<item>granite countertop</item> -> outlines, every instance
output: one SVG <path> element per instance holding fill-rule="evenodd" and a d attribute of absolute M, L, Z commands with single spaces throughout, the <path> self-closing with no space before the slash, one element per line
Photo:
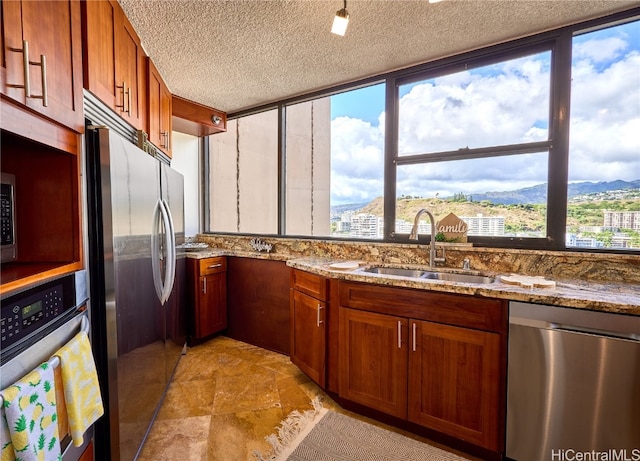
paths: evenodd
<path fill-rule="evenodd" d="M 204 248 L 186 252 L 187 257 L 198 259 L 220 256 L 244 257 L 285 261 L 288 266 L 326 277 L 344 280 L 459 294 L 472 295 L 525 302 L 634 315 L 640 315 L 640 285 L 619 283 L 596 283 L 592 281 L 555 279 L 556 286 L 552 288 L 527 288 L 501 282 L 500 277 L 510 275 L 483 271 L 481 275 L 495 276 L 495 281 L 489 284 L 467 283 L 386 275 L 364 272 L 362 268 L 378 264 L 358 261 L 360 268 L 350 270 L 333 269 L 329 266 L 334 263 L 344 262 L 345 259 L 304 257 L 294 257 L 283 254 L 213 248 Z M 402 264 L 384 264 L 383 266 L 425 270 L 425 266 Z M 455 269 L 438 268 L 438 271 L 451 272 L 463 272 Z M 480 274 L 474 271 L 463 271 L 472 274 Z"/>
<path fill-rule="evenodd" d="M 501 282 L 499 276 L 511 274 L 481 273 L 497 278 L 490 284 L 466 283 L 386 275 L 364 272 L 361 269 L 375 264 L 360 262 L 360 269 L 345 270 L 333 269 L 329 266 L 341 260 L 313 258 L 288 259 L 287 266 L 310 272 L 326 277 L 352 281 L 460 294 L 473 295 L 517 301 L 635 315 L 640 315 L 640 286 L 631 284 L 597 283 L 574 280 L 556 280 L 555 288 L 526 288 Z M 425 269 L 425 266 L 397 265 L 395 266 L 410 269 Z M 443 268 L 438 271 L 463 272 Z M 478 274 L 472 270 L 464 273 Z"/>

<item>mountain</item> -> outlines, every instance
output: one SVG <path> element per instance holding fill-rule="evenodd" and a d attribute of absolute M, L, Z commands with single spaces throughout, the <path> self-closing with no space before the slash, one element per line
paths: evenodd
<path fill-rule="evenodd" d="M 510 205 L 521 204 L 525 205 L 546 204 L 546 198 L 547 184 L 541 184 L 534 186 L 511 191 L 489 192 L 481 194 L 473 194 L 467 197 L 477 204 L 484 201 L 499 205 Z M 568 187 L 568 198 L 593 194 L 632 189 L 640 189 L 640 179 L 631 181 L 618 180 L 606 182 L 591 182 L 571 183 Z M 357 203 L 341 205 L 331 207 L 331 216 L 338 216 L 347 211 L 357 211 L 382 216 L 383 199 L 379 197 L 370 202 Z M 446 205 L 451 209 L 451 196 L 440 200 L 433 200 L 429 206 L 435 206 L 443 200 L 450 204 Z M 469 215 L 470 211 L 461 209 L 455 214 L 462 215 Z M 415 202 L 416 210 L 410 209 L 407 213 L 413 213 L 419 209 L 421 203 Z M 472 204 L 469 202 L 459 202 L 460 207 L 463 203 Z"/>
<path fill-rule="evenodd" d="M 330 214 L 333 216 L 338 216 L 348 211 L 354 211 L 359 210 L 365 207 L 369 202 L 362 202 L 360 203 L 356 203 L 339 205 L 331 206 L 330 209 Z"/>
<path fill-rule="evenodd" d="M 488 192 L 483 194 L 473 194 L 471 197 L 474 202 L 488 201 L 497 204 L 542 204 L 546 203 L 546 198 L 547 184 L 540 184 L 535 186 L 520 189 L 512 191 L 492 192 Z M 568 186 L 568 198 L 577 196 L 618 190 L 635 189 L 640 189 L 640 178 L 639 180 L 629 181 L 618 180 L 607 182 L 592 182 L 570 183 Z"/>

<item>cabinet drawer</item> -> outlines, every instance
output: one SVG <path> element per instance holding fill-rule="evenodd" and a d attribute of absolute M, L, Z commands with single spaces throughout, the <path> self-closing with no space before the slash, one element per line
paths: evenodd
<path fill-rule="evenodd" d="M 315 298 L 322 301 L 326 301 L 327 295 L 327 279 L 318 275 L 304 271 L 292 269 L 291 274 L 291 286 L 292 288 Z"/>
<path fill-rule="evenodd" d="M 226 257 L 216 257 L 212 258 L 201 259 L 199 262 L 199 275 L 203 276 L 220 272 L 225 272 L 227 268 Z"/>
<path fill-rule="evenodd" d="M 507 311 L 506 302 L 498 299 L 482 298 L 471 296 L 431 292 L 404 288 L 398 288 L 350 282 L 340 282 L 339 299 L 340 306 L 416 319 L 489 331 L 506 332 L 507 326 Z"/>

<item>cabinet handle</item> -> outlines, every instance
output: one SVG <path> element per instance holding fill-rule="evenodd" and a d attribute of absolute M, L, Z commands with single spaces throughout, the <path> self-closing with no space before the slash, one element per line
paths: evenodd
<path fill-rule="evenodd" d="M 29 56 L 29 46 L 27 40 L 23 40 L 23 48 L 19 48 L 7 47 L 10 51 L 23 53 L 23 69 L 24 83 L 23 85 L 15 84 L 6 84 L 7 87 L 18 88 L 24 88 L 26 98 L 42 99 L 44 108 L 48 106 L 48 94 L 46 72 L 46 55 L 40 55 L 40 61 L 30 61 Z M 41 71 L 42 95 L 32 95 L 30 84 L 30 65 L 41 66 Z"/>
<path fill-rule="evenodd" d="M 131 92 L 131 88 L 130 86 L 127 90 L 127 95 L 128 103 L 127 112 L 128 116 L 131 116 L 131 107 L 132 97 Z"/>
<path fill-rule="evenodd" d="M 400 320 L 397 322 L 398 338 L 398 348 L 400 349 L 402 348 L 402 344 L 401 331 L 402 323 Z"/>
<path fill-rule="evenodd" d="M 163 144 L 161 147 L 165 148 L 169 148 L 169 135 L 168 131 L 161 131 L 161 136 L 163 140 Z"/>
<path fill-rule="evenodd" d="M 29 63 L 32 65 L 36 65 L 41 67 L 41 75 L 42 95 L 32 95 L 27 97 L 38 99 L 42 99 L 44 108 L 48 106 L 48 94 L 46 74 L 46 55 L 40 55 L 40 62 L 36 62 L 30 61 Z"/>
<path fill-rule="evenodd" d="M 29 56 L 29 49 L 27 40 L 23 40 L 23 46 L 21 49 L 19 48 L 8 47 L 9 51 L 18 52 L 23 53 L 23 67 L 24 83 L 23 85 L 15 84 L 7 84 L 6 87 L 19 88 L 24 88 L 26 97 L 31 97 L 30 83 Z"/>
<path fill-rule="evenodd" d="M 318 303 L 317 310 L 317 326 L 319 329 L 320 325 L 324 322 L 321 319 L 321 310 L 324 308 L 319 304 Z"/>
<path fill-rule="evenodd" d="M 203 277 L 203 294 L 206 294 L 207 292 L 207 288 L 206 277 Z"/>
<path fill-rule="evenodd" d="M 208 266 L 208 269 L 218 268 L 222 266 L 222 264 L 220 263 L 216 264 L 213 264 Z"/>
<path fill-rule="evenodd" d="M 125 111 L 125 95 L 127 92 L 126 86 L 126 82 L 123 81 L 122 85 L 120 86 L 116 85 L 116 88 L 122 90 L 122 104 L 118 105 L 117 103 L 115 106 L 116 108 L 120 108 L 122 113 L 123 112 Z"/>
<path fill-rule="evenodd" d="M 413 343 L 413 344 L 412 348 L 415 353 L 416 349 L 416 335 L 417 325 L 418 324 L 414 323 L 412 325 L 412 333 L 413 339 L 412 337 Z"/>

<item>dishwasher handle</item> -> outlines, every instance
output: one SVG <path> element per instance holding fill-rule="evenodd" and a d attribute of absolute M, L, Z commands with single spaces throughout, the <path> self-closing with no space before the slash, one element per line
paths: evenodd
<path fill-rule="evenodd" d="M 551 323 L 549 329 L 574 333 L 578 333 L 594 335 L 619 339 L 624 339 L 636 341 L 640 341 L 640 334 L 632 333 L 623 333 L 593 328 L 581 327 L 563 324 Z"/>
<path fill-rule="evenodd" d="M 637 341 L 640 341 L 640 333 L 622 332 L 617 332 L 608 330 L 582 326 L 577 326 L 564 323 L 551 322 L 544 320 L 522 317 L 510 316 L 509 323 L 511 324 L 534 328 L 540 329 L 562 331 L 566 332 L 586 334 Z"/>

